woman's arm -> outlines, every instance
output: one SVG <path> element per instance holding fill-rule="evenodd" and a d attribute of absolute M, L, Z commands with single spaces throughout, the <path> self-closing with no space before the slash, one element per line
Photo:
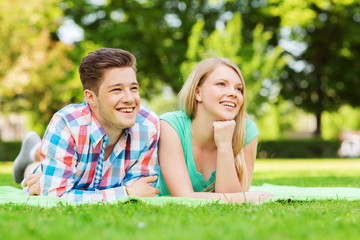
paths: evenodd
<path fill-rule="evenodd" d="M 159 145 L 159 163 L 164 180 L 171 195 L 175 197 L 186 197 L 208 199 L 216 199 L 228 202 L 238 203 L 249 202 L 258 202 L 267 199 L 272 196 L 270 193 L 260 192 L 259 191 L 240 193 L 220 193 L 198 192 L 194 192 L 185 162 L 184 154 L 179 136 L 173 128 L 165 121 L 161 119 L 160 127 L 161 131 Z"/>
<path fill-rule="evenodd" d="M 234 159 L 232 144 L 232 140 L 234 129 L 236 124 L 234 120 L 230 121 L 217 121 L 213 123 L 214 129 L 214 138 L 217 149 L 216 175 L 215 188 L 215 192 L 220 193 L 229 193 L 242 192 L 243 190 L 242 186 L 238 178 L 236 169 Z"/>
<path fill-rule="evenodd" d="M 193 190 L 192 185 L 185 161 L 184 153 L 180 139 L 177 133 L 174 129 L 167 121 L 161 120 L 160 123 L 160 127 L 159 154 L 159 163 L 161 171 L 163 177 L 167 187 L 171 195 L 176 197 L 183 196 L 181 197 L 188 196 Z"/>
<path fill-rule="evenodd" d="M 218 149 L 217 167 L 215 191 L 218 192 L 243 192 L 241 191 L 247 192 L 251 184 L 252 177 L 254 169 L 254 166 L 256 158 L 258 138 L 256 137 L 245 146 L 244 147 L 244 156 L 246 165 L 247 177 L 247 186 L 242 187 L 239 181 L 236 173 L 234 161 L 234 157 L 232 157 L 232 151 L 226 151 Z M 221 172 L 218 170 L 222 170 Z"/>
<path fill-rule="evenodd" d="M 250 141 L 247 145 L 244 146 L 244 155 L 246 164 L 247 172 L 247 185 L 245 189 L 245 191 L 248 191 L 251 184 L 252 176 L 253 174 L 256 157 L 258 140 L 258 137 L 255 137 L 254 139 Z"/>
<path fill-rule="evenodd" d="M 244 147 L 244 156 L 246 165 L 247 177 L 247 186 L 242 186 L 238 178 L 235 166 L 232 145 L 232 138 L 233 132 L 235 125 L 235 121 L 220 121 L 218 122 L 214 122 L 214 137 L 217 147 L 217 165 L 216 176 L 215 191 L 220 193 L 229 192 L 245 192 L 249 190 L 253 172 L 257 149 L 257 137 L 256 137 L 246 145 Z"/>

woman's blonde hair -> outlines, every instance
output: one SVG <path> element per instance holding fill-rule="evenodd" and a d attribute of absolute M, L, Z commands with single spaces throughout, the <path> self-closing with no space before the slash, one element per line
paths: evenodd
<path fill-rule="evenodd" d="M 195 118 L 195 114 L 197 107 L 197 102 L 195 99 L 195 94 L 197 87 L 201 86 L 201 85 L 216 67 L 220 65 L 224 65 L 230 67 L 238 74 L 241 81 L 243 85 L 243 103 L 238 113 L 234 119 L 236 123 L 232 140 L 232 145 L 235 163 L 237 174 L 243 189 L 243 191 L 247 191 L 248 180 L 247 175 L 247 169 L 243 151 L 243 147 L 245 139 L 245 116 L 246 98 L 245 83 L 239 68 L 233 62 L 228 59 L 224 58 L 209 58 L 200 62 L 193 70 L 184 84 L 178 96 L 180 105 L 191 119 Z M 208 189 L 213 188 L 214 191 L 214 188 L 212 184 Z"/>

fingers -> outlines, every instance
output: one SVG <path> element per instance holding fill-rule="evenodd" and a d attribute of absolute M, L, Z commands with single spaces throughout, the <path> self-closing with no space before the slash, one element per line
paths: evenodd
<path fill-rule="evenodd" d="M 233 120 L 229 121 L 217 121 L 213 122 L 213 125 L 215 133 L 219 133 L 217 134 L 222 133 L 221 135 L 223 135 L 223 133 L 224 129 L 228 134 L 232 134 L 234 130 L 236 124 L 237 123 Z"/>
<path fill-rule="evenodd" d="M 142 177 L 138 180 L 142 181 L 146 183 L 151 183 L 157 180 L 159 178 L 155 175 L 152 176 Z"/>
<path fill-rule="evenodd" d="M 32 195 L 40 195 L 40 179 L 41 173 L 37 173 L 39 174 L 30 174 L 24 182 L 23 185 L 25 186 L 23 187 L 28 186 L 29 190 L 29 194 Z"/>
<path fill-rule="evenodd" d="M 27 181 L 27 186 L 31 187 L 33 185 L 40 182 L 40 175 L 38 175 L 32 178 Z"/>
<path fill-rule="evenodd" d="M 146 177 L 143 177 L 134 182 L 132 185 L 128 186 L 128 189 L 129 195 L 133 195 L 141 197 L 154 197 L 155 195 L 160 193 L 160 190 L 157 188 L 150 186 L 149 182 L 150 183 L 156 180 L 157 178 L 157 176 L 150 176 Z"/>
<path fill-rule="evenodd" d="M 217 121 L 213 122 L 214 132 L 214 137 L 215 143 L 217 147 L 222 149 L 226 149 L 232 146 L 232 137 L 234 133 L 235 126 L 236 124 L 234 120 L 230 120 L 232 121 Z"/>
<path fill-rule="evenodd" d="M 34 179 L 40 178 L 41 173 L 36 173 L 38 174 L 29 174 L 27 178 L 25 179 L 23 183 L 23 187 L 29 186 L 29 181 L 32 181 Z"/>
<path fill-rule="evenodd" d="M 29 194 L 33 196 L 36 195 L 36 196 L 40 195 L 40 186 L 39 182 L 37 182 L 30 187 L 29 188 Z"/>

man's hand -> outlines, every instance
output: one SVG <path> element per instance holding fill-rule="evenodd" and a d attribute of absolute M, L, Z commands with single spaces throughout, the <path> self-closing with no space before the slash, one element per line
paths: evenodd
<path fill-rule="evenodd" d="M 213 122 L 214 132 L 214 137 L 215 143 L 218 149 L 223 148 L 223 147 L 226 148 L 230 146 L 232 146 L 232 140 L 234 129 L 236 124 L 234 120 L 230 120 L 232 121 L 217 121 Z"/>
<path fill-rule="evenodd" d="M 150 176 L 146 177 L 142 177 L 135 181 L 132 185 L 128 187 L 129 195 L 133 195 L 141 197 L 156 197 L 154 196 L 160 192 L 161 191 L 157 188 L 153 188 L 155 187 L 150 186 L 150 182 L 151 183 L 157 180 L 157 176 Z"/>
<path fill-rule="evenodd" d="M 32 195 L 40 195 L 40 179 L 41 173 L 36 173 L 38 174 L 29 174 L 29 176 L 25 179 L 23 183 L 23 187 L 26 187 L 26 185 L 29 189 L 29 194 Z"/>

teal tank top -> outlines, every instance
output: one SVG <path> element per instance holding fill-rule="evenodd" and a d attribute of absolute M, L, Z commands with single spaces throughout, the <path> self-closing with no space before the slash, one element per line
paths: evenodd
<path fill-rule="evenodd" d="M 197 172 L 193 157 L 192 147 L 191 132 L 191 121 L 190 117 L 186 115 L 184 111 L 177 111 L 173 112 L 166 113 L 160 116 L 160 120 L 164 120 L 170 124 L 174 129 L 177 133 L 180 139 L 182 146 L 187 167 L 192 184 L 194 192 L 202 192 L 209 186 L 215 182 L 215 176 L 216 170 L 213 171 L 207 182 L 205 180 L 201 173 Z M 245 123 L 246 127 L 245 138 L 244 146 L 260 134 L 254 121 L 247 119 Z M 159 196 L 170 195 L 170 194 L 162 176 L 161 171 L 160 173 L 159 180 L 156 187 L 160 189 L 160 193 Z"/>

